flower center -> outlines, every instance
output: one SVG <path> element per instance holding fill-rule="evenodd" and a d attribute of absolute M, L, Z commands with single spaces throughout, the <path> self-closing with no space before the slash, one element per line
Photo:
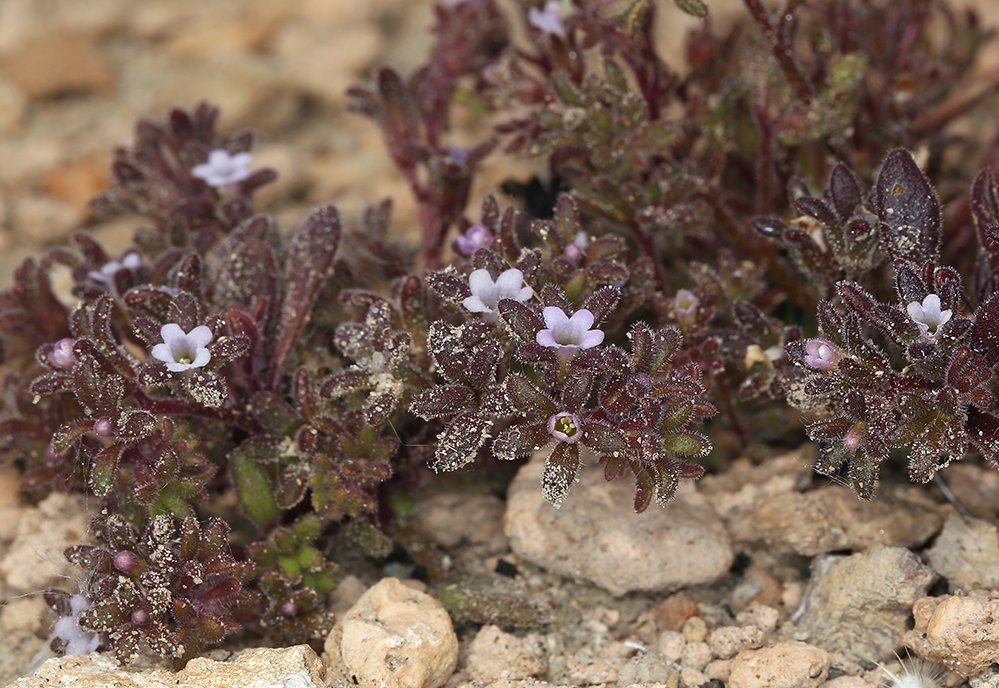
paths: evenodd
<path fill-rule="evenodd" d="M 571 416 L 563 416 L 555 421 L 554 425 L 554 429 L 558 432 L 565 434 L 568 437 L 574 437 L 578 431 L 576 424 Z"/>

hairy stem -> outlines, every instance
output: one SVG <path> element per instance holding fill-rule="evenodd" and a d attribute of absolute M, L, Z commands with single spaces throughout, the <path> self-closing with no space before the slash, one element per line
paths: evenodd
<path fill-rule="evenodd" d="M 772 22 L 761 0 L 744 0 L 745 5 L 749 11 L 751 16 L 770 43 L 775 58 L 786 77 L 798 100 L 805 102 L 812 100 L 814 93 L 811 85 L 805 77 L 794 58 L 793 51 L 789 41 L 789 30 L 793 17 L 793 13 L 799 4 L 799 0 L 789 0 L 782 10 L 777 21 Z"/>

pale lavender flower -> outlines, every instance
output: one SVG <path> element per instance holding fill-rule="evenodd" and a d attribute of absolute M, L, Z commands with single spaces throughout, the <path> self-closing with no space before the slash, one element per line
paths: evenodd
<path fill-rule="evenodd" d="M 547 328 L 539 331 L 536 335 L 536 342 L 542 346 L 557 348 L 559 355 L 565 358 L 569 358 L 576 354 L 580 349 L 588 349 L 598 345 L 603 341 L 605 334 L 601 329 L 591 329 L 595 319 L 594 314 L 588 309 L 581 309 L 573 314 L 571 318 L 559 307 L 544 307 L 543 316 Z"/>
<path fill-rule="evenodd" d="M 675 314 L 680 322 L 687 324 L 692 323 L 696 316 L 699 300 L 694 293 L 686 289 L 680 289 L 675 296 L 673 305 Z"/>
<path fill-rule="evenodd" d="M 941 302 L 939 296 L 934 293 L 930 293 L 923 299 L 922 304 L 918 302 L 910 302 L 907 306 L 907 311 L 911 319 L 915 321 L 921 333 L 935 334 L 938 328 L 950 320 L 952 316 L 952 309 L 941 310 Z"/>
<path fill-rule="evenodd" d="M 486 269 L 478 269 L 472 272 L 469 277 L 469 285 L 472 295 L 463 300 L 462 305 L 468 310 L 474 313 L 483 313 L 490 317 L 494 317 L 500 299 L 511 299 L 522 302 L 531 298 L 533 294 L 533 288 L 524 285 L 522 270 L 511 268 L 503 272 L 494 281 Z"/>
<path fill-rule="evenodd" d="M 165 363 L 168 370 L 172 372 L 181 372 L 194 368 L 203 367 L 209 362 L 211 355 L 207 347 L 213 337 L 212 331 L 204 325 L 193 328 L 190 332 L 185 333 L 181 327 L 173 322 L 161 326 L 161 336 L 164 342 L 153 346 L 151 353 L 153 357 Z"/>
<path fill-rule="evenodd" d="M 561 442 L 574 443 L 578 442 L 582 438 L 580 418 L 576 415 L 568 412 L 559 412 L 550 417 L 547 425 L 549 433 L 557 440 Z"/>
<path fill-rule="evenodd" d="M 196 165 L 192 168 L 191 172 L 194 177 L 201 179 L 211 186 L 217 188 L 231 187 L 250 176 L 251 171 L 249 166 L 253 156 L 247 152 L 238 153 L 234 155 L 223 149 L 216 149 L 210 152 L 207 162 Z"/>
<path fill-rule="evenodd" d="M 81 655 L 94 652 L 100 644 L 100 638 L 99 634 L 89 632 L 79 626 L 79 615 L 90 608 L 89 600 L 80 595 L 72 595 L 69 600 L 71 615 L 57 619 L 53 629 L 53 637 L 60 639 L 65 642 L 64 655 Z"/>
<path fill-rule="evenodd" d="M 107 417 L 101 417 L 95 421 L 93 428 L 95 434 L 101 437 L 107 438 L 113 436 L 115 431 L 115 427 L 111 419 Z"/>
<path fill-rule="evenodd" d="M 819 338 L 807 339 L 804 346 L 805 350 L 804 363 L 813 369 L 827 371 L 833 369 L 843 356 L 842 350 L 830 341 Z"/>
<path fill-rule="evenodd" d="M 131 251 L 122 256 L 121 260 L 114 259 L 110 260 L 104 264 L 97 270 L 88 272 L 88 277 L 94 280 L 102 283 L 109 287 L 113 287 L 115 282 L 116 275 L 122 270 L 134 270 L 140 267 L 142 262 L 141 258 L 137 252 Z"/>
<path fill-rule="evenodd" d="M 544 33 L 561 37 L 565 37 L 565 32 L 560 10 L 560 3 L 556 0 L 550 0 L 545 5 L 543 10 L 539 10 L 533 7 L 528 9 L 528 21 L 531 26 Z"/>
<path fill-rule="evenodd" d="M 489 229 L 480 224 L 476 224 L 467 228 L 463 234 L 455 238 L 455 246 L 458 252 L 465 256 L 472 256 L 478 250 L 484 248 L 488 248 L 493 244 L 495 237 Z"/>
<path fill-rule="evenodd" d="M 74 348 L 76 340 L 72 338 L 63 338 L 56 342 L 46 356 L 47 361 L 53 368 L 65 370 L 72 369 L 76 364 L 77 360 L 74 353 Z"/>

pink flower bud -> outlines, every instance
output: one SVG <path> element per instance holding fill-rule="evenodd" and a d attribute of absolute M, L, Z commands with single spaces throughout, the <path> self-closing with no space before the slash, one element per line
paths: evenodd
<path fill-rule="evenodd" d="M 126 550 L 122 550 L 115 554 L 113 561 L 114 568 L 125 574 L 131 575 L 137 572 L 140 565 L 139 557 L 133 552 Z"/>
<path fill-rule="evenodd" d="M 132 612 L 131 616 L 131 620 L 133 624 L 138 625 L 143 625 L 148 622 L 149 616 L 148 612 L 142 609 L 137 609 Z"/>
<path fill-rule="evenodd" d="M 864 435 L 863 428 L 858 424 L 850 428 L 850 429 L 844 436 L 842 440 L 845 447 L 851 451 L 855 451 L 861 447 L 863 443 Z"/>
<path fill-rule="evenodd" d="M 810 367 L 817 370 L 827 371 L 835 368 L 839 361 L 843 356 L 842 350 L 830 341 L 819 338 L 814 338 L 805 341 L 805 354 L 803 358 L 805 364 Z"/>
<path fill-rule="evenodd" d="M 686 289 L 681 289 L 676 293 L 673 304 L 674 311 L 678 320 L 682 323 L 689 325 L 693 323 L 696 317 L 698 307 L 700 302 L 696 295 L 692 292 Z"/>
<path fill-rule="evenodd" d="M 289 600 L 284 602 L 280 605 L 280 610 L 282 614 L 287 617 L 293 617 L 297 615 L 298 611 L 297 605 L 293 601 Z"/>
<path fill-rule="evenodd" d="M 76 365 L 77 360 L 74 353 L 74 348 L 76 340 L 72 338 L 63 338 L 56 342 L 46 356 L 48 362 L 53 368 L 66 370 L 71 369 Z"/>
<path fill-rule="evenodd" d="M 108 417 L 103 417 L 95 421 L 93 428 L 94 433 L 100 437 L 106 438 L 114 436 L 115 428 L 113 422 Z"/>

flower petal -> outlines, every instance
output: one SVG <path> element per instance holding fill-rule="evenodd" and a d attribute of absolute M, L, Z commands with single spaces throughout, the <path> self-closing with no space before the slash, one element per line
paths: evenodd
<path fill-rule="evenodd" d="M 533 295 L 534 293 L 532 288 L 528 286 L 523 286 L 515 296 L 510 297 L 517 301 L 522 302 L 529 300 Z"/>
<path fill-rule="evenodd" d="M 546 347 L 558 347 L 559 345 L 554 338 L 551 329 L 542 329 L 536 335 L 536 342 L 540 345 Z"/>
<path fill-rule="evenodd" d="M 198 348 L 195 358 L 190 364 L 190 368 L 197 368 L 205 366 L 210 361 L 211 357 L 210 351 L 206 348 Z"/>
<path fill-rule="evenodd" d="M 213 333 L 207 326 L 201 325 L 191 330 L 186 336 L 188 343 L 194 348 L 202 348 L 208 345 L 213 340 Z"/>
<path fill-rule="evenodd" d="M 922 305 L 918 302 L 911 302 L 907 304 L 906 309 L 908 314 L 912 320 L 921 324 L 925 317 Z"/>
<path fill-rule="evenodd" d="M 474 296 L 480 296 L 488 290 L 493 289 L 495 284 L 487 270 L 480 268 L 472 272 L 469 276 L 469 286 L 471 291 Z"/>
<path fill-rule="evenodd" d="M 166 366 L 169 371 L 174 372 L 182 372 L 187 370 L 191 368 L 191 364 L 174 362 L 170 361 L 171 362 L 166 362 Z"/>
<path fill-rule="evenodd" d="M 601 330 L 597 329 L 595 330 L 591 330 L 584 333 L 579 342 L 579 348 L 586 349 L 600 345 L 604 339 L 605 333 Z"/>
<path fill-rule="evenodd" d="M 158 360 L 167 363 L 171 363 L 175 361 L 168 345 L 164 343 L 154 345 L 151 351 L 152 357 Z"/>
<path fill-rule="evenodd" d="M 471 296 L 466 298 L 462 301 L 462 305 L 468 310 L 473 313 L 491 312 L 489 309 L 478 296 Z"/>
<path fill-rule="evenodd" d="M 177 323 L 167 323 L 161 327 L 160 333 L 163 340 L 168 346 L 179 340 L 184 339 L 186 335 L 182 328 Z"/>
<path fill-rule="evenodd" d="M 569 320 L 574 332 L 575 332 L 581 335 L 592 327 L 595 319 L 593 313 L 589 310 L 584 308 L 576 312 Z"/>
<path fill-rule="evenodd" d="M 512 295 L 518 293 L 523 284 L 523 273 L 519 269 L 511 268 L 501 273 L 496 280 L 496 285 L 502 296 L 508 298 Z"/>
<path fill-rule="evenodd" d="M 543 316 L 546 326 L 551 330 L 555 330 L 558 326 L 567 324 L 570 321 L 568 317 L 561 308 L 549 306 L 543 309 Z"/>

